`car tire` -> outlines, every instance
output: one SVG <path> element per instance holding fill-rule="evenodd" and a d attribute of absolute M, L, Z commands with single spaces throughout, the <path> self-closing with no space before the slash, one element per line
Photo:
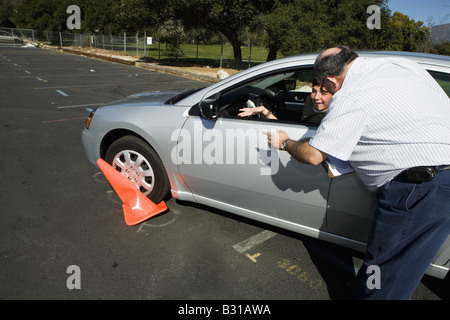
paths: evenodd
<path fill-rule="evenodd" d="M 163 200 L 168 196 L 170 190 L 170 186 L 166 171 L 162 162 L 155 150 L 148 144 L 140 138 L 133 136 L 124 136 L 111 144 L 105 155 L 105 161 L 111 165 L 129 180 L 136 185 L 138 189 L 152 201 L 158 203 Z"/>

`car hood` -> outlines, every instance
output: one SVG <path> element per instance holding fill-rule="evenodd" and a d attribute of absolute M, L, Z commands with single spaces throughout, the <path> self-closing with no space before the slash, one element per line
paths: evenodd
<path fill-rule="evenodd" d="M 158 91 L 152 92 L 145 92 L 128 96 L 128 97 L 118 100 L 106 104 L 103 106 L 131 105 L 144 104 L 159 104 L 157 105 L 165 104 L 169 100 L 186 91 L 187 90 L 177 90 L 175 91 L 166 91 L 162 92 Z"/>

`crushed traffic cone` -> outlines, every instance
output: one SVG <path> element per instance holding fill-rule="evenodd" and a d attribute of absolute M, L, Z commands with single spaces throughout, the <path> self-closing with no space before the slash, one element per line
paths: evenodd
<path fill-rule="evenodd" d="M 144 195 L 124 176 L 105 161 L 102 159 L 98 159 L 97 163 L 103 173 L 123 203 L 122 207 L 124 214 L 126 224 L 130 226 L 138 224 L 154 216 L 167 210 L 168 208 L 164 201 L 162 201 L 157 205 Z"/>

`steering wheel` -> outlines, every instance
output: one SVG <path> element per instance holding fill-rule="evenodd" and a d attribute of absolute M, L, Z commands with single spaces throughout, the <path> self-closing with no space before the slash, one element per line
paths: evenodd
<path fill-rule="evenodd" d="M 273 113 L 276 108 L 278 103 L 274 97 L 270 93 L 272 92 L 265 92 L 265 91 L 258 94 L 254 93 L 247 93 L 240 96 L 231 103 L 226 105 L 221 108 L 220 113 L 224 115 L 229 115 L 236 116 L 240 112 L 239 110 L 243 108 L 248 108 L 247 103 L 250 99 L 257 107 L 262 105 L 266 108 Z M 252 117 L 264 118 L 263 114 L 259 114 Z"/>
<path fill-rule="evenodd" d="M 271 91 L 267 90 L 263 90 L 265 91 L 263 92 L 257 96 L 256 102 L 256 106 L 260 106 L 262 105 L 267 109 L 274 114 L 274 110 L 276 110 L 278 106 L 278 103 L 275 98 L 271 95 Z M 258 114 L 259 119 L 260 118 L 264 118 L 263 114 Z"/>

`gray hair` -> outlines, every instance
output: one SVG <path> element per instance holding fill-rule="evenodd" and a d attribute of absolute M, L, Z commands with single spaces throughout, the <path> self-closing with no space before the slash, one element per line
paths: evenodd
<path fill-rule="evenodd" d="M 323 52 L 320 53 L 315 62 L 314 70 L 318 79 L 322 82 L 329 76 L 338 76 L 342 74 L 344 67 L 350 63 L 359 56 L 358 54 L 349 48 L 345 46 L 337 46 L 336 48 L 341 49 L 338 53 L 323 55 Z"/>

